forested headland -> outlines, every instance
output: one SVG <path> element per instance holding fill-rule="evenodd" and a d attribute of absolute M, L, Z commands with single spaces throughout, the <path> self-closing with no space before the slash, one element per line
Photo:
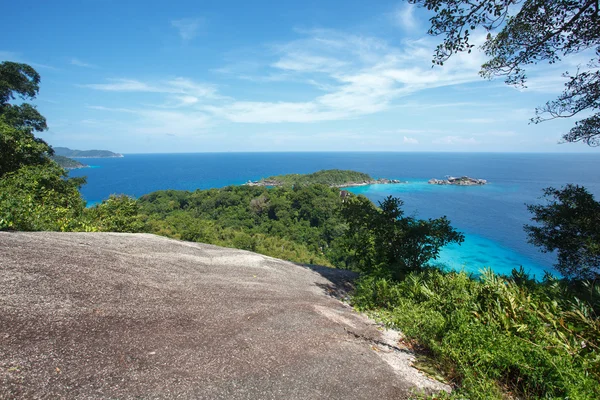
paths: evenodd
<path fill-rule="evenodd" d="M 253 186 L 263 186 L 267 187 L 282 186 L 304 186 L 314 184 L 320 184 L 338 188 L 345 187 L 359 186 L 375 184 L 379 184 L 402 183 L 399 180 L 382 178 L 376 179 L 365 173 L 349 170 L 329 169 L 331 170 L 321 170 L 313 173 L 305 174 L 290 174 L 271 176 L 254 182 L 250 181 L 244 185 Z"/>
<path fill-rule="evenodd" d="M 123 157 L 121 154 L 106 150 L 75 150 L 64 147 L 55 147 L 53 148 L 55 155 L 59 156 L 81 158 L 108 158 Z"/>
<path fill-rule="evenodd" d="M 54 154 L 56 155 L 50 157 L 53 161 L 57 163 L 60 167 L 67 169 L 75 169 L 88 167 L 88 165 L 86 165 L 76 160 L 63 156 L 58 155 Z"/>

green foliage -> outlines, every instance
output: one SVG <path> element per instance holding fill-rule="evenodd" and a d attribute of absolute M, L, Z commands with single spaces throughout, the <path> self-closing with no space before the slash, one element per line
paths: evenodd
<path fill-rule="evenodd" d="M 546 205 L 528 205 L 528 210 L 534 214 L 532 220 L 539 225 L 526 225 L 525 229 L 529 236 L 529 241 L 540 248 L 545 252 L 557 251 L 558 261 L 554 267 L 566 277 L 596 279 L 600 277 L 600 204 L 585 188 L 575 185 L 567 185 L 562 189 L 548 188 L 544 190 L 544 196 L 547 201 Z"/>
<path fill-rule="evenodd" d="M 250 250 L 271 256 L 304 263 L 330 265 L 334 255 L 340 252 L 332 248 L 345 229 L 345 225 L 339 214 L 341 199 L 339 190 L 322 185 L 311 185 L 302 187 L 282 187 L 272 188 L 248 186 L 229 187 L 191 192 L 169 190 L 156 192 L 140 197 L 139 202 L 146 231 L 176 238 Z"/>
<path fill-rule="evenodd" d="M 47 156 L 52 154 L 52 149 L 42 140 L 33 135 L 34 130 L 40 131 L 46 129 L 45 119 L 30 104 L 14 105 L 9 102 L 18 97 L 25 99 L 33 99 L 38 92 L 40 79 L 39 75 L 31 66 L 10 62 L 2 62 L 0 66 L 0 229 L 31 230 L 77 230 L 86 228 L 80 219 L 84 204 L 78 190 L 86 179 L 67 179 L 66 171 L 50 160 Z"/>
<path fill-rule="evenodd" d="M 272 176 L 262 180 L 264 182 L 275 182 L 281 185 L 298 186 L 304 186 L 314 184 L 320 184 L 330 186 L 337 186 L 352 183 L 358 183 L 372 181 L 374 179 L 367 174 L 350 170 L 330 169 L 332 170 L 323 170 L 310 174 L 290 174 L 286 175 Z"/>
<path fill-rule="evenodd" d="M 106 232 L 128 232 L 133 233 L 142 231 L 143 225 L 139 217 L 139 206 L 136 200 L 126 195 L 111 195 L 108 199 L 99 204 L 85 210 L 84 215 L 86 221 L 89 226 L 93 226 L 97 231 Z"/>
<path fill-rule="evenodd" d="M 512 277 L 501 277 L 488 270 L 477 280 L 464 273 L 444 273 L 432 268 L 408 274 L 401 282 L 373 276 L 364 277 L 357 285 L 353 301 L 360 310 L 373 310 L 385 321 L 428 348 L 440 367 L 457 389 L 452 396 L 458 398 L 504 398 L 508 395 L 518 398 L 548 398 L 590 399 L 600 397 L 600 323 L 598 316 L 600 290 L 588 283 L 581 283 L 576 288 L 571 284 L 548 277 L 540 284 L 515 270 Z M 597 299 L 591 303 L 580 299 L 588 297 Z"/>
<path fill-rule="evenodd" d="M 52 149 L 42 140 L 32 135 L 34 130 L 41 131 L 47 129 L 45 120 L 31 104 L 16 105 L 9 103 L 18 97 L 25 99 L 33 99 L 39 91 L 40 76 L 33 68 L 25 64 L 10 62 L 1 62 L 0 67 L 0 178 L 7 173 L 17 171 L 21 166 L 30 165 L 41 165 L 48 162 L 47 155 L 52 155 Z"/>
<path fill-rule="evenodd" d="M 46 120 L 32 105 L 25 103 L 21 105 L 16 105 L 9 103 L 17 98 L 17 96 L 23 99 L 33 99 L 39 91 L 40 76 L 30 65 L 6 61 L 0 64 L 0 115 L 6 123 L 16 128 L 29 130 L 42 131 L 47 129 Z"/>
<path fill-rule="evenodd" d="M 76 160 L 67 157 L 56 155 L 50 157 L 52 161 L 56 162 L 60 167 L 67 169 L 78 168 L 83 168 L 87 166 L 83 164 Z"/>
<path fill-rule="evenodd" d="M 120 157 L 121 154 L 116 153 L 106 150 L 74 150 L 64 147 L 53 147 L 54 151 L 56 155 L 67 157 L 72 157 L 95 158 L 103 158 Z"/>
<path fill-rule="evenodd" d="M 537 117 L 531 120 L 536 123 L 549 119 L 574 116 L 586 110 L 592 114 L 580 120 L 563 138 L 567 142 L 583 141 L 592 146 L 600 145 L 600 73 L 598 69 L 600 62 L 600 29 L 599 6 L 597 0 L 427 0 L 408 0 L 412 3 L 421 5 L 436 14 L 430 19 L 431 27 L 428 33 L 435 36 L 445 36 L 444 41 L 437 48 L 434 55 L 434 63 L 441 65 L 455 53 L 469 51 L 475 46 L 469 42 L 470 35 L 478 28 L 482 28 L 488 32 L 487 38 L 482 47 L 489 59 L 482 67 L 481 74 L 486 77 L 505 76 L 508 84 L 523 86 L 526 81 L 526 66 L 542 62 L 557 63 L 565 56 L 581 53 L 595 48 L 595 52 L 586 68 L 578 68 L 575 75 L 565 72 L 564 76 L 569 78 L 564 91 L 556 100 L 549 102 L 536 110 Z"/>
<path fill-rule="evenodd" d="M 436 219 L 422 220 L 405 216 L 400 207 L 404 204 L 400 199 L 390 196 L 380 203 L 380 208 L 375 207 L 368 199 L 363 196 L 347 199 L 342 209 L 342 213 L 349 227 L 346 233 L 344 243 L 352 258 L 352 262 L 359 269 L 365 272 L 380 271 L 384 273 L 390 273 L 397 278 L 410 271 L 422 268 L 432 259 L 436 259 L 441 248 L 450 243 L 459 243 L 464 240 L 464 236 L 452 228 L 446 217 Z"/>
<path fill-rule="evenodd" d="M 84 207 L 84 203 L 80 196 L 78 188 L 85 182 L 81 179 L 66 179 L 66 171 L 53 163 L 25 166 L 15 171 L 4 175 L 0 180 L 0 229 L 8 229 L 29 231 L 44 230 L 53 230 L 64 231 L 86 229 L 79 219 Z"/>
<path fill-rule="evenodd" d="M 49 147 L 44 141 L 36 137 L 28 130 L 21 128 L 16 128 L 8 124 L 0 116 L 0 180 L 6 173 L 17 171 L 21 166 L 30 165 L 46 165 L 50 162 L 47 156 Z"/>
<path fill-rule="evenodd" d="M 123 197 L 112 197 L 98 206 L 87 212 L 84 219 L 84 204 L 79 192 L 80 186 L 85 183 L 85 178 L 67 178 L 67 172 L 48 157 L 53 155 L 53 149 L 44 141 L 34 136 L 33 131 L 41 131 L 47 129 L 45 120 L 34 107 L 28 104 L 15 105 L 10 103 L 18 97 L 25 99 L 33 99 L 39 91 L 40 76 L 33 68 L 25 64 L 4 61 L 0 66 L 0 230 L 6 229 L 30 231 L 49 230 L 67 231 L 78 230 L 94 230 L 128 232 L 138 231 L 142 226 L 137 217 L 138 206 L 134 199 Z M 56 157 L 57 161 L 70 166 L 82 165 L 74 160 Z"/>

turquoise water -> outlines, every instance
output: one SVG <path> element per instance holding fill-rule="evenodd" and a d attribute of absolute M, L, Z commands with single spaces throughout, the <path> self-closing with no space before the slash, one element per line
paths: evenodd
<path fill-rule="evenodd" d="M 478 275 L 483 268 L 492 268 L 495 272 L 509 275 L 513 268 L 521 266 L 531 275 L 541 279 L 549 268 L 548 262 L 539 261 L 534 257 L 529 257 L 500 243 L 474 233 L 466 233 L 464 229 L 465 239 L 463 243 L 450 245 L 443 248 L 434 264 L 461 271 L 461 270 Z M 442 200 L 452 194 L 457 194 L 461 196 L 487 196 L 518 192 L 518 185 L 501 185 L 492 183 L 481 186 L 429 185 L 426 180 L 404 179 L 406 183 L 385 185 L 371 185 L 349 188 L 347 189 L 356 194 L 362 194 L 376 202 L 389 195 L 402 198 L 406 197 L 406 194 L 426 193 Z M 419 216 L 415 209 L 412 214 Z"/>
<path fill-rule="evenodd" d="M 450 245 L 443 248 L 438 258 L 434 263 L 456 270 L 463 270 L 470 273 L 478 274 L 483 268 L 492 268 L 496 273 L 510 274 L 513 268 L 521 266 L 531 275 L 535 275 L 538 279 L 543 277 L 546 271 L 550 269 L 548 262 L 540 261 L 534 257 L 529 257 L 507 246 L 474 233 L 466 233 L 463 228 L 465 239 L 463 243 Z M 443 199 L 450 194 L 457 194 L 463 196 L 501 195 L 507 193 L 518 192 L 518 185 L 500 185 L 491 183 L 484 186 L 429 185 L 426 180 L 404 179 L 406 183 L 386 185 L 370 185 L 347 189 L 356 194 L 362 194 L 375 201 L 379 201 L 384 197 L 391 195 L 402 198 L 407 194 L 421 192 Z M 418 217 L 419 213 L 414 210 L 413 214 Z"/>
<path fill-rule="evenodd" d="M 199 153 L 194 154 L 141 154 L 127 155 L 123 158 L 97 159 L 82 159 L 86 163 L 91 163 L 95 167 L 71 171 L 71 176 L 88 176 L 88 184 L 81 190 L 89 204 L 101 201 L 113 193 L 122 193 L 137 197 L 153 191 L 164 189 L 195 190 L 235 185 L 273 175 L 292 173 L 308 173 L 333 168 L 357 170 L 379 178 L 400 179 L 409 183 L 403 184 L 363 186 L 349 189 L 355 193 L 363 194 L 376 203 L 391 195 L 399 197 L 403 200 L 405 213 L 422 218 L 435 218 L 446 215 L 455 227 L 467 236 L 462 246 L 450 246 L 443 250 L 439 260 L 454 268 L 477 272 L 486 265 L 498 272 L 509 273 L 512 268 L 522 266 L 539 278 L 546 271 L 552 271 L 555 255 L 542 253 L 528 242 L 522 226 L 529 222 L 530 216 L 525 205 L 538 202 L 544 188 L 550 186 L 559 187 L 568 183 L 583 185 L 600 198 L 600 154 L 514 154 L 482 153 Z M 442 178 L 447 175 L 459 176 L 465 175 L 489 180 L 489 185 L 468 187 L 428 185 L 426 181 L 432 178 Z"/>

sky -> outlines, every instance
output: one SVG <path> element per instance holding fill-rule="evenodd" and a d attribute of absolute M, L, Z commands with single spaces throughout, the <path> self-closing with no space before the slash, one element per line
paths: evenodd
<path fill-rule="evenodd" d="M 576 122 L 572 119 L 554 120 L 537 125 L 528 123 L 536 108 L 560 94 L 565 80 L 560 74 L 588 61 L 580 55 L 554 65 L 539 65 L 528 69 L 527 89 L 504 85 L 503 79 L 485 80 L 477 74 L 486 57 L 480 51 L 455 56 L 442 67 L 432 65 L 433 51 L 442 38 L 427 36 L 431 13 L 401 1 L 290 1 L 78 0 L 11 1 L 3 6 L 3 33 L 0 37 L 0 61 L 16 61 L 32 65 L 42 76 L 39 96 L 34 102 L 48 121 L 49 129 L 40 136 L 52 145 L 81 149 L 106 149 L 123 153 L 327 151 L 565 152 L 598 152 L 582 144 L 559 144 L 560 137 Z M 482 43 L 486 33 L 474 31 L 473 42 Z"/>

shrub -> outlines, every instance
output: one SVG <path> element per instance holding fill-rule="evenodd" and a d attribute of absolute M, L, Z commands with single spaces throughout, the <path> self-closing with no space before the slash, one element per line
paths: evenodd
<path fill-rule="evenodd" d="M 112 195 L 100 204 L 85 210 L 85 216 L 88 224 L 95 227 L 98 231 L 105 232 L 141 232 L 143 225 L 139 218 L 139 206 L 136 200 L 125 195 Z"/>
<path fill-rule="evenodd" d="M 50 230 L 57 231 L 85 230 L 86 226 L 81 219 L 84 203 L 78 190 L 84 180 L 78 179 L 66 179 L 66 171 L 53 163 L 42 165 L 23 166 L 16 171 L 4 175 L 0 181 L 0 229 L 10 229 L 28 231 Z"/>
<path fill-rule="evenodd" d="M 428 348 L 450 380 L 458 387 L 453 396 L 460 398 L 502 398 L 507 394 L 523 398 L 558 398 L 581 399 L 600 398 L 600 323 L 593 305 L 579 298 L 587 296 L 583 291 L 590 290 L 590 284 L 580 283 L 576 292 L 573 284 L 548 278 L 543 282 L 536 283 L 516 272 L 510 277 L 501 277 L 488 270 L 483 272 L 480 279 L 474 279 L 465 273 L 449 272 L 428 269 L 408 274 L 398 283 L 384 278 L 364 277 L 358 283 L 353 300 L 357 308 L 373 311 L 389 324 L 400 329 L 409 337 L 417 340 Z"/>

